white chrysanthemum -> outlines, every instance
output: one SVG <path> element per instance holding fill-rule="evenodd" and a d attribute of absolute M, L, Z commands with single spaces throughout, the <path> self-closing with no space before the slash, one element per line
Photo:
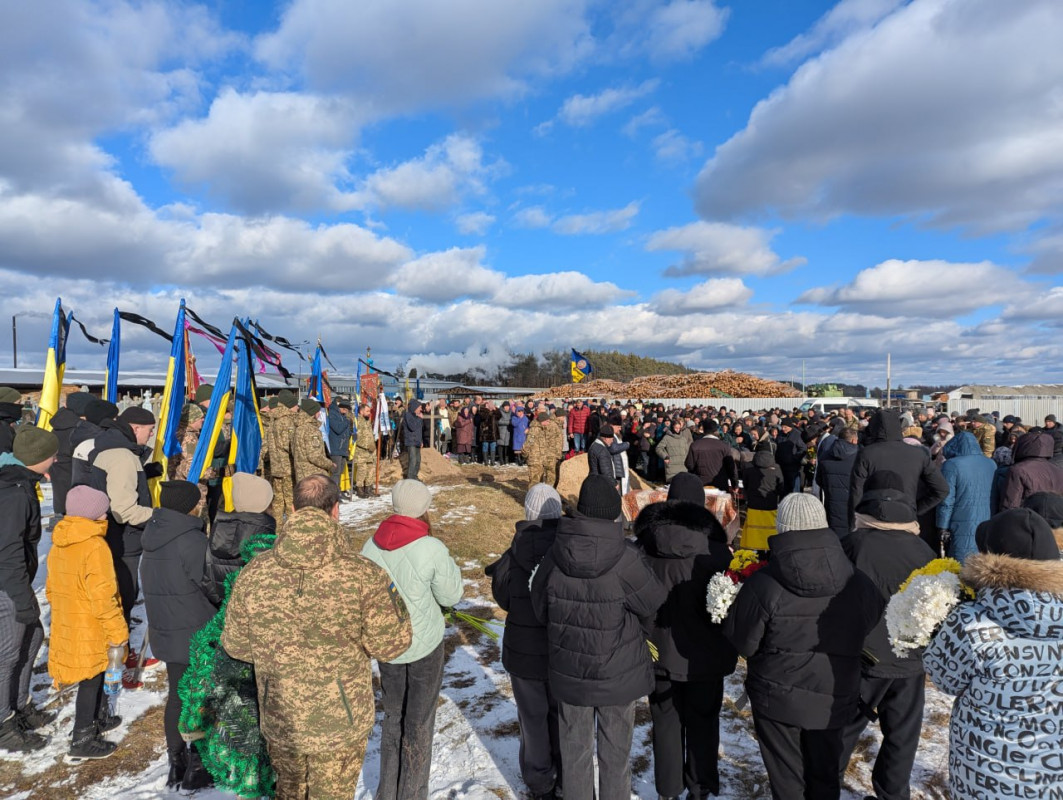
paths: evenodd
<path fill-rule="evenodd" d="M 710 579 L 707 589 L 707 608 L 712 622 L 719 624 L 726 618 L 730 607 L 738 593 L 740 586 L 724 573 L 717 573 Z"/>
<path fill-rule="evenodd" d="M 948 571 L 932 575 L 918 575 L 912 578 L 905 590 L 895 595 L 890 599 L 885 616 L 890 642 L 896 655 L 903 658 L 913 649 L 927 646 L 936 631 L 948 614 L 960 601 L 962 588 L 958 576 Z"/>

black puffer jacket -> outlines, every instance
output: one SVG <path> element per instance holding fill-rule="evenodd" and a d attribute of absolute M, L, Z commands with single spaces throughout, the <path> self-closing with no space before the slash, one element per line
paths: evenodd
<path fill-rule="evenodd" d="M 40 507 L 36 492 L 41 475 L 17 464 L 0 467 L 0 579 L 0 590 L 10 597 L 16 608 L 16 621 L 22 624 L 31 624 L 39 619 L 39 607 L 32 587 L 38 568 L 38 547 L 41 537 Z"/>
<path fill-rule="evenodd" d="M 948 485 L 926 448 L 907 444 L 902 439 L 900 418 L 897 410 L 881 409 L 872 416 L 868 426 L 866 444 L 858 453 L 851 473 L 847 523 L 850 527 L 854 520 L 854 511 L 862 497 L 865 483 L 870 475 L 878 471 L 890 471 L 899 475 L 903 481 L 905 495 L 919 516 L 940 504 L 948 494 Z"/>
<path fill-rule="evenodd" d="M 12 451 L 15 430 L 14 426 L 21 421 L 23 408 L 21 404 L 0 402 L 0 453 Z"/>
<path fill-rule="evenodd" d="M 784 480 L 782 472 L 776 463 L 771 444 L 759 444 L 753 456 L 752 464 L 743 469 L 742 476 L 745 497 L 749 508 L 757 510 L 777 510 L 779 498 L 783 495 Z"/>
<path fill-rule="evenodd" d="M 732 449 L 728 444 L 713 436 L 706 436 L 693 442 L 689 449 L 685 462 L 686 469 L 700 478 L 705 486 L 712 486 L 725 491 L 731 488 L 737 488 L 737 472 Z"/>
<path fill-rule="evenodd" d="M 532 609 L 529 586 L 532 572 L 543 559 L 552 546 L 556 535 L 558 519 L 518 521 L 511 546 L 501 558 L 486 569 L 492 580 L 492 593 L 499 606 L 508 613 L 502 651 L 502 664 L 511 675 L 527 679 L 548 680 L 547 654 L 548 650 L 546 627 L 536 618 Z"/>
<path fill-rule="evenodd" d="M 859 449 L 857 444 L 840 439 L 834 439 L 830 448 L 821 454 L 816 473 L 816 481 L 823 491 L 824 497 L 824 506 L 827 514 L 828 526 L 841 536 L 850 531 L 848 500 L 852 471 Z"/>
<path fill-rule="evenodd" d="M 547 628 L 550 689 L 560 701 L 579 706 L 623 705 L 646 695 L 653 689 L 652 664 L 641 619 L 648 621 L 667 597 L 664 588 L 634 547 L 625 541 L 621 522 L 574 516 L 560 519 L 554 544 L 532 577 L 531 598 L 534 614 Z"/>
<path fill-rule="evenodd" d="M 65 515 L 66 511 L 65 505 L 66 495 L 71 486 L 73 445 L 71 443 L 71 435 L 81 419 L 72 411 L 65 407 L 60 409 L 53 417 L 51 421 L 52 429 L 59 441 L 59 445 L 55 460 L 49 472 L 53 489 L 53 507 L 56 514 Z"/>
<path fill-rule="evenodd" d="M 269 513 L 237 512 L 218 512 L 209 537 L 203 583 L 204 592 L 214 605 L 220 606 L 225 596 L 225 580 L 231 574 L 239 572 L 245 564 L 241 555 L 241 547 L 254 534 L 275 533 L 277 523 Z"/>
<path fill-rule="evenodd" d="M 936 557 L 935 552 L 917 535 L 900 530 L 857 529 L 842 540 L 843 548 L 855 567 L 871 579 L 886 602 L 908 578 L 914 570 L 923 567 Z M 887 678 L 903 678 L 922 674 L 922 648 L 912 651 L 906 658 L 897 658 L 890 645 L 884 614 L 866 640 L 865 647 L 877 662 L 873 665 L 864 664 L 864 673 L 872 677 Z"/>
<path fill-rule="evenodd" d="M 677 681 L 697 681 L 724 676 L 734 671 L 738 654 L 722 633 L 719 625 L 711 622 L 706 607 L 706 589 L 711 576 L 727 569 L 732 557 L 726 542 L 726 533 L 712 512 L 692 502 L 667 501 L 646 506 L 635 520 L 635 531 L 638 545 L 645 555 L 647 562 L 668 593 L 667 598 L 655 615 L 648 637 L 658 648 L 659 657 L 653 668 Z"/>
<path fill-rule="evenodd" d="M 886 604 L 870 579 L 853 568 L 833 530 L 825 529 L 779 533 L 770 539 L 771 559 L 768 566 L 751 576 L 741 588 L 723 624 L 724 633 L 747 660 L 746 686 L 754 713 L 788 725 L 814 730 L 840 727 L 855 718 L 859 699 L 862 648 L 866 636 L 877 623 Z"/>
<path fill-rule="evenodd" d="M 151 635 L 151 649 L 157 657 L 166 662 L 189 664 L 189 644 L 192 634 L 212 618 L 217 609 L 207 597 L 202 587 L 207 551 L 207 539 L 202 518 L 158 507 L 145 527 L 143 537 L 143 554 L 140 566 L 141 582 Z"/>

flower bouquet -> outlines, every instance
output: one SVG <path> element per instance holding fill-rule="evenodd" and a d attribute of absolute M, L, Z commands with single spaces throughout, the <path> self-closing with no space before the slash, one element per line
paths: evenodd
<path fill-rule="evenodd" d="M 719 624 L 724 620 L 743 582 L 768 564 L 755 550 L 738 549 L 734 554 L 728 569 L 724 572 L 713 575 L 708 584 L 707 593 L 707 608 L 712 622 Z"/>
<path fill-rule="evenodd" d="M 915 570 L 890 599 L 885 615 L 889 639 L 894 652 L 900 658 L 906 657 L 911 650 L 926 647 L 950 611 L 961 601 L 974 598 L 974 591 L 959 580 L 961 565 L 956 559 L 943 558 L 931 561 L 925 567 Z"/>

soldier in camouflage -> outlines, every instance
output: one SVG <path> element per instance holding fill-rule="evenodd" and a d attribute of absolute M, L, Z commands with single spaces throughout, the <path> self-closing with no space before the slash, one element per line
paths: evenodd
<path fill-rule="evenodd" d="M 540 412 L 529 425 L 523 452 L 527 463 L 529 487 L 547 480 L 547 439 L 544 424 L 549 417 L 549 412 Z"/>
<path fill-rule="evenodd" d="M 359 495 L 365 497 L 371 496 L 375 484 L 376 442 L 373 432 L 370 417 L 370 410 L 368 406 L 362 406 L 359 412 L 359 419 L 357 425 L 357 434 L 355 446 L 354 462 L 356 471 L 355 482 L 355 488 Z"/>
<path fill-rule="evenodd" d="M 293 502 L 292 459 L 291 447 L 296 414 L 300 413 L 296 407 L 296 396 L 289 390 L 285 389 L 278 392 L 278 406 L 271 413 L 269 449 L 270 459 L 270 477 L 274 492 L 272 514 L 279 525 L 291 511 Z"/>
<path fill-rule="evenodd" d="M 327 476 L 313 476 L 300 481 L 295 491 L 295 512 L 281 528 L 274 549 L 255 556 L 236 579 L 228 606 L 222 644 L 231 657 L 254 664 L 263 735 L 277 776 L 276 799 L 347 800 L 354 796 L 375 714 L 370 658 L 388 662 L 405 652 L 412 642 L 412 628 L 407 608 L 385 571 L 354 551 L 339 521 L 339 489 Z"/>
<path fill-rule="evenodd" d="M 544 444 L 544 469 L 545 475 L 544 482 L 552 487 L 556 487 L 558 476 L 558 467 L 563 455 L 565 440 L 565 435 L 554 415 L 550 414 L 542 425 Z"/>
<path fill-rule="evenodd" d="M 309 399 L 303 399 L 296 414 L 291 448 L 294 478 L 297 483 L 312 475 L 322 475 L 331 476 L 335 467 L 327 452 L 317 415 L 321 408 L 319 402 Z"/>

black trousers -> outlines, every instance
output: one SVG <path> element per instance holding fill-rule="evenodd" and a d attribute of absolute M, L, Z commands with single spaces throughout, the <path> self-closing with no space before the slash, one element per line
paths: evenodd
<path fill-rule="evenodd" d="M 180 734 L 178 725 L 181 709 L 181 702 L 178 692 L 178 685 L 189 664 L 166 662 L 168 681 L 168 694 L 164 714 L 164 728 L 168 751 L 183 748 L 184 741 Z"/>
<path fill-rule="evenodd" d="M 105 701 L 103 691 L 104 677 L 105 673 L 101 672 L 95 676 L 79 682 L 76 698 L 75 709 L 74 730 L 82 730 L 91 726 L 98 717 Z"/>
<path fill-rule="evenodd" d="M 678 797 L 687 789 L 692 800 L 719 793 L 718 753 L 719 749 L 719 717 L 723 696 L 723 678 L 694 682 L 674 681 L 663 675 L 656 675 L 654 691 L 648 696 L 653 724 L 653 743 L 656 791 L 664 797 Z"/>
<path fill-rule="evenodd" d="M 561 779 L 561 760 L 558 727 L 558 706 L 550 691 L 548 681 L 527 679 L 511 675 L 511 683 L 518 716 L 520 731 L 520 743 L 518 759 L 523 780 L 534 796 L 549 793 Z"/>
<path fill-rule="evenodd" d="M 135 605 L 140 590 L 139 583 L 139 570 L 140 555 L 115 557 L 113 561 L 118 589 L 124 618 L 128 628 L 132 610 Z"/>
<path fill-rule="evenodd" d="M 861 698 L 868 707 L 876 710 L 883 739 L 871 774 L 875 797 L 879 800 L 910 800 L 910 780 L 920 739 L 925 697 L 925 675 L 921 672 L 915 676 L 895 679 L 863 677 L 861 683 Z M 869 720 L 863 713 L 843 730 L 843 751 L 840 763 L 840 774 L 844 774 L 854 749 Z"/>
<path fill-rule="evenodd" d="M 843 747 L 842 728 L 819 730 L 808 730 L 767 719 L 754 713 L 754 726 L 774 800 L 839 800 L 841 787 L 840 775 L 837 768 Z"/>

